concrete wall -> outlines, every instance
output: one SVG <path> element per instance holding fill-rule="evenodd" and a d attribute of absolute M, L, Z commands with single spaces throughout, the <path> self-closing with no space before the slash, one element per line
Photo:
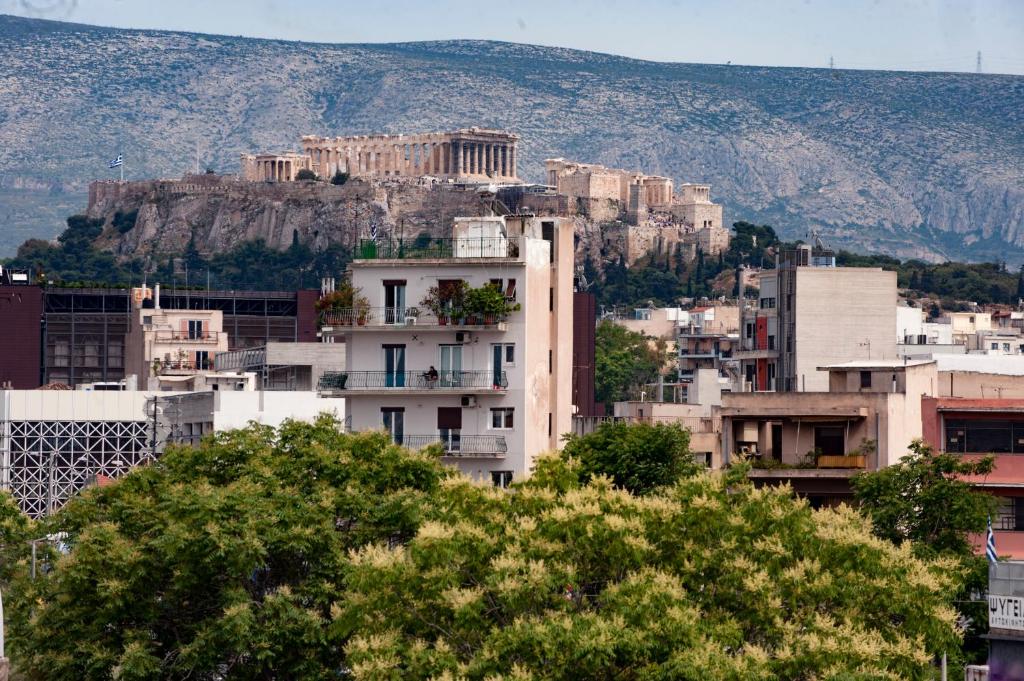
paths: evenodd
<path fill-rule="evenodd" d="M 816 367 L 853 360 L 896 359 L 896 306 L 897 300 L 896 273 L 866 268 L 827 268 L 801 267 L 796 269 L 794 367 L 795 390 L 824 391 L 828 389 L 828 376 Z M 778 305 L 787 305 L 787 293 L 781 292 Z"/>

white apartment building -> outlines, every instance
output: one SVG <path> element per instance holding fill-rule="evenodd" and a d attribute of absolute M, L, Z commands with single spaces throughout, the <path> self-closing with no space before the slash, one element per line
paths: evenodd
<path fill-rule="evenodd" d="M 347 371 L 326 373 L 319 384 L 322 396 L 345 396 L 350 426 L 355 431 L 382 428 L 390 432 L 395 442 L 417 448 L 440 442 L 447 462 L 455 464 L 466 474 L 502 486 L 528 475 L 538 454 L 558 448 L 561 436 L 571 430 L 572 322 L 574 253 L 572 225 L 557 218 L 522 216 L 456 218 L 452 239 L 364 242 L 350 265 L 351 281 L 359 297 L 354 310 L 338 315 L 321 330 L 325 337 L 345 337 Z M 512 310 L 503 316 L 474 316 L 450 300 L 429 307 L 423 302 L 430 292 L 459 290 L 462 282 L 475 290 L 491 283 L 499 288 Z"/>
<path fill-rule="evenodd" d="M 896 273 L 874 268 L 836 267 L 833 252 L 803 244 L 795 251 L 785 253 L 775 269 L 761 271 L 759 299 L 754 307 L 743 310 L 740 351 L 734 354 L 740 361 L 744 384 L 752 391 L 824 392 L 829 390 L 829 375 L 819 367 L 855 360 L 888 360 L 896 358 L 897 298 Z"/>

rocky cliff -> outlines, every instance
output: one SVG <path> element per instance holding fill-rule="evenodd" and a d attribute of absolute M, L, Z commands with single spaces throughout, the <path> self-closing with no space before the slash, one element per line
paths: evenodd
<path fill-rule="evenodd" d="M 521 134 L 520 167 L 525 178 L 541 180 L 544 157 L 564 156 L 713 184 L 713 196 L 725 204 L 727 222 L 738 219 L 771 223 L 787 238 L 803 237 L 817 227 L 833 245 L 906 256 L 1024 261 L 1024 78 L 994 75 L 843 71 L 654 63 L 564 49 L 473 41 L 383 45 L 323 45 L 167 32 L 118 30 L 0 16 L 0 190 L 20 185 L 44 216 L 54 191 L 84 192 L 89 179 L 113 176 L 105 161 L 123 152 L 129 177 L 178 177 L 194 168 L 197 151 L 202 165 L 232 173 L 242 151 L 296 149 L 299 135 L 440 130 L 473 125 L 508 128 Z M 37 236 L 53 236 L 60 227 L 46 222 Z M 16 244 L 9 235 L 0 252 L 11 252 Z"/>

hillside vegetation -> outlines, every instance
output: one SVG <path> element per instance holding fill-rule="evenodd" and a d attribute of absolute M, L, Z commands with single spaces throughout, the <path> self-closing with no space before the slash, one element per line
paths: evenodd
<path fill-rule="evenodd" d="M 127 177 L 178 177 L 199 162 L 221 172 L 235 172 L 241 152 L 296 148 L 300 135 L 440 130 L 475 125 L 509 128 L 521 134 L 520 175 L 541 181 L 544 158 L 558 156 L 639 169 L 685 181 L 711 182 L 713 197 L 725 203 L 727 219 L 776 225 L 783 239 L 803 238 L 814 227 L 840 248 L 930 260 L 1006 260 L 1016 267 L 1024 256 L 1024 78 L 994 75 L 849 71 L 655 63 L 565 49 L 476 41 L 378 45 L 326 45 L 154 31 L 129 31 L 0 16 L 0 186 L 26 194 L 13 216 L 18 232 L 7 226 L 0 235 L 0 252 L 10 254 L 26 236 L 51 238 L 62 229 L 48 207 L 56 191 L 81 195 L 89 179 L 116 176 L 105 163 L 123 152 Z"/>

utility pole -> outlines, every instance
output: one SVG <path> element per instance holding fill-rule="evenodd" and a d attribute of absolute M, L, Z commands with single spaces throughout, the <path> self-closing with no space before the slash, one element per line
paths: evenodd
<path fill-rule="evenodd" d="M 830 55 L 829 62 L 829 68 L 830 70 L 834 70 L 834 57 Z"/>
<path fill-rule="evenodd" d="M 981 75 L 982 71 L 982 53 L 979 49 L 976 56 L 976 73 Z"/>

